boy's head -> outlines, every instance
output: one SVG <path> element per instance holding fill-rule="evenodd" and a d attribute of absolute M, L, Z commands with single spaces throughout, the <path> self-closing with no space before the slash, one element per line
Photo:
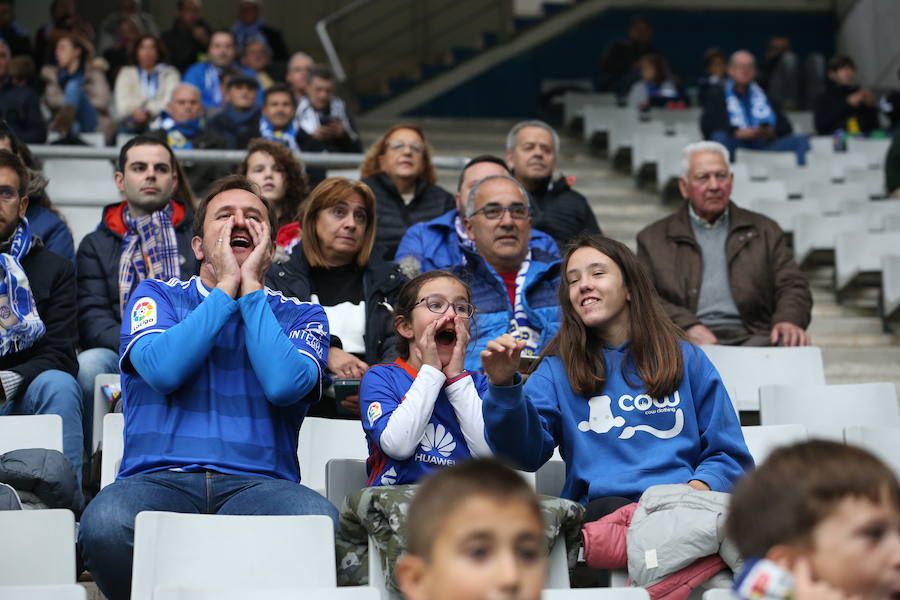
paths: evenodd
<path fill-rule="evenodd" d="M 857 71 L 855 62 L 849 56 L 843 55 L 837 55 L 830 60 L 828 66 L 828 76 L 837 84 L 843 86 L 852 86 L 856 81 Z"/>
<path fill-rule="evenodd" d="M 847 594 L 866 599 L 900 599 L 900 486 L 894 473 L 878 459 L 860 448 L 833 442 L 817 440 L 777 449 L 764 463 L 738 483 L 732 497 L 726 531 L 744 557 L 765 557 L 791 570 L 801 559 L 809 562 L 813 577 Z"/>
<path fill-rule="evenodd" d="M 396 564 L 395 576 L 404 595 L 409 600 L 424 600 L 496 598 L 539 599 L 543 586 L 547 563 L 540 507 L 534 491 L 517 473 L 495 460 L 477 458 L 437 472 L 424 481 L 411 504 L 407 517 L 407 551 Z"/>

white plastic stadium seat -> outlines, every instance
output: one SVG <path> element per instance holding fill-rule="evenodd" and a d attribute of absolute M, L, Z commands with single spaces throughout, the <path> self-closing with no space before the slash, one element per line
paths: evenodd
<path fill-rule="evenodd" d="M 804 183 L 802 187 L 802 195 L 804 199 L 822 202 L 839 202 L 845 200 L 869 200 L 869 194 L 868 184 L 863 182 L 834 183 L 827 181 L 813 181 Z"/>
<path fill-rule="evenodd" d="M 890 139 L 847 138 L 847 151 L 852 153 L 865 155 L 868 168 L 881 170 L 883 168 L 885 158 L 891 143 Z"/>
<path fill-rule="evenodd" d="M 895 255 L 882 256 L 882 296 L 883 318 L 890 319 L 900 311 L 900 255 Z"/>
<path fill-rule="evenodd" d="M 843 441 L 845 427 L 857 425 L 900 426 L 900 413 L 898 409 L 896 388 L 893 383 L 875 383 L 832 385 L 813 385 L 794 382 L 789 385 L 765 385 L 760 390 L 760 422 L 764 425 L 800 424 L 805 426 L 810 439 L 819 438 Z"/>
<path fill-rule="evenodd" d="M 86 587 L 73 583 L 66 585 L 41 585 L 9 586 L 0 584 L 0 599 L 5 600 L 87 600 Z"/>
<path fill-rule="evenodd" d="M 701 347 L 717 369 L 737 410 L 744 411 L 754 411 L 759 409 L 759 390 L 761 386 L 771 384 L 824 385 L 825 379 L 821 350 L 816 347 L 738 347 L 715 345 L 705 345 Z"/>
<path fill-rule="evenodd" d="M 788 167 L 797 166 L 797 155 L 793 152 L 776 152 L 738 148 L 735 152 L 735 158 L 734 162 L 741 164 L 746 164 L 750 170 L 751 175 L 755 177 L 768 174 L 768 169 L 772 167 Z"/>
<path fill-rule="evenodd" d="M 381 600 L 381 596 L 378 590 L 372 587 L 366 586 L 339 587 L 333 588 L 311 588 L 287 587 L 275 589 L 258 589 L 254 587 L 240 588 L 231 587 L 225 588 L 218 587 L 198 588 L 182 586 L 159 587 L 154 594 L 154 600 L 292 600 L 300 598 L 306 598 L 312 600 Z"/>
<path fill-rule="evenodd" d="M 770 218 L 776 222 L 785 233 L 793 232 L 795 219 L 798 217 L 804 217 L 812 215 L 818 215 L 821 208 L 816 203 L 804 200 L 795 200 L 791 201 L 779 200 L 756 200 L 749 208 Z"/>
<path fill-rule="evenodd" d="M 103 391 L 103 387 L 109 385 L 120 385 L 120 375 L 116 373 L 101 373 L 96 376 L 94 384 L 93 415 L 93 434 L 92 453 L 95 453 L 99 447 L 103 436 L 104 417 L 110 410 L 110 406 Z"/>
<path fill-rule="evenodd" d="M 357 459 L 332 459 L 326 462 L 326 498 L 333 504 L 340 509 L 346 497 L 366 486 L 367 480 L 366 461 Z"/>
<path fill-rule="evenodd" d="M 746 426 L 741 427 L 745 442 L 757 466 L 763 462 L 776 448 L 807 440 L 806 426 L 797 424 Z"/>
<path fill-rule="evenodd" d="M 4 585 L 59 585 L 74 584 L 76 580 L 75 565 L 75 520 L 72 512 L 65 509 L 42 509 L 38 510 L 22 510 L 0 511 L 0 544 L 3 558 L 0 562 L 0 581 Z"/>
<path fill-rule="evenodd" d="M 737 600 L 737 596 L 729 589 L 714 589 L 712 590 L 708 590 L 702 595 L 702 600 Z"/>
<path fill-rule="evenodd" d="M 156 588 L 164 586 L 182 586 L 209 589 L 251 588 L 258 589 L 336 587 L 336 578 L 333 521 L 327 516 L 248 516 L 184 514 L 148 511 L 139 513 L 135 521 L 134 555 L 131 600 L 154 600 Z"/>
<path fill-rule="evenodd" d="M 43 174 L 48 178 L 47 194 L 52 200 L 55 206 L 63 215 L 73 235 L 74 242 L 76 249 L 84 236 L 95 230 L 100 220 L 102 208 L 106 205 L 120 201 L 121 197 L 114 183 L 114 167 L 108 159 L 54 159 L 43 160 Z"/>
<path fill-rule="evenodd" d="M 863 448 L 874 454 L 892 468 L 899 478 L 900 476 L 900 428 L 884 426 L 851 426 L 844 429 L 844 439 L 847 444 L 852 444 Z"/>
<path fill-rule="evenodd" d="M 48 414 L 50 415 L 20 415 L 0 416 L 0 454 L 18 449 L 35 448 L 41 448 L 55 450 L 62 452 L 62 418 L 58 415 Z"/>
<path fill-rule="evenodd" d="M 788 201 L 788 191 L 784 181 L 771 180 L 742 182 L 733 186 L 732 193 L 732 199 L 740 205 L 749 204 L 758 200 L 777 200 Z"/>
<path fill-rule="evenodd" d="M 120 413 L 108 413 L 103 420 L 103 449 L 101 465 L 101 478 L 100 485 L 101 489 L 115 481 L 120 468 L 124 450 L 124 415 Z"/>
<path fill-rule="evenodd" d="M 633 587 L 611 587 L 609 588 L 554 589 L 544 590 L 542 594 L 542 600 L 649 600 L 650 596 L 646 589 Z"/>
<path fill-rule="evenodd" d="M 896 253 L 900 245 L 900 232 L 875 232 L 864 231 L 843 233 L 837 236 L 835 251 L 835 292 L 840 293 L 857 283 L 865 283 L 869 280 L 873 279 L 872 274 L 879 273 L 882 265 L 882 257 Z"/>
<path fill-rule="evenodd" d="M 325 495 L 326 485 L 326 465 L 329 460 L 336 458 L 359 459 L 368 459 L 368 449 L 364 432 L 359 420 L 332 419 L 313 417 L 306 417 L 303 421 L 299 435 L 298 454 L 302 484 Z"/>
<path fill-rule="evenodd" d="M 801 266 L 816 256 L 824 253 L 829 254 L 834 251 L 838 235 L 845 232 L 864 232 L 868 230 L 867 217 L 860 214 L 846 214 L 842 215 L 806 215 L 795 220 L 793 232 L 794 261 Z"/>

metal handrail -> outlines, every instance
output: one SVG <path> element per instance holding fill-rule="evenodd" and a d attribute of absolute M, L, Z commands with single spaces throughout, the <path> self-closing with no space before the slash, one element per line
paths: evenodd
<path fill-rule="evenodd" d="M 39 158 L 104 159 L 117 160 L 120 149 L 113 147 L 101 147 L 70 145 L 30 145 L 29 149 L 33 155 Z M 241 162 L 246 156 L 245 150 L 199 149 L 173 149 L 178 160 L 200 163 L 230 164 Z M 295 155 L 306 166 L 329 168 L 357 168 L 363 163 L 364 155 L 359 153 L 301 153 Z M 464 157 L 434 156 L 432 162 L 436 168 L 459 170 L 464 167 L 468 159 Z"/>
<path fill-rule="evenodd" d="M 327 29 L 329 24 L 341 19 L 346 15 L 356 11 L 360 8 L 375 1 L 376 0 L 356 0 L 316 23 L 315 30 L 318 36 L 327 56 L 332 70 L 338 81 L 342 83 L 347 80 L 347 76 Z"/>

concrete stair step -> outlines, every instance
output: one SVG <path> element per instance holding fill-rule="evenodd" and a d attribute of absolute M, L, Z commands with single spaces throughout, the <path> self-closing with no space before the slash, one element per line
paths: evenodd
<path fill-rule="evenodd" d="M 871 307 L 864 307 L 846 306 L 838 304 L 831 302 L 814 302 L 812 311 L 813 323 L 817 319 L 841 317 L 868 317 L 877 318 L 877 311 Z"/>
<path fill-rule="evenodd" d="M 813 319 L 809 331 L 811 335 L 829 335 L 852 334 L 860 335 L 881 334 L 883 333 L 880 320 L 876 318 L 856 316 L 838 316 L 829 318 Z"/>
<path fill-rule="evenodd" d="M 817 334 L 811 333 L 812 343 L 823 348 L 830 347 L 842 347 L 846 346 L 863 347 L 889 347 L 894 346 L 897 342 L 897 338 L 891 335 L 866 333 L 856 334 L 852 333 L 846 334 L 837 334 L 833 333 L 825 334 Z"/>
<path fill-rule="evenodd" d="M 888 347 L 831 346 L 822 348 L 823 358 L 825 366 L 826 380 L 830 381 L 830 377 L 867 377 L 869 381 L 900 380 L 900 347 L 896 346 Z"/>

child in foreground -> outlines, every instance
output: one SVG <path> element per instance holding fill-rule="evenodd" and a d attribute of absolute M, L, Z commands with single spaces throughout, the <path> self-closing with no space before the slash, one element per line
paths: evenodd
<path fill-rule="evenodd" d="M 488 384 L 482 373 L 469 373 L 464 368 L 465 353 L 469 340 L 469 322 L 474 312 L 468 286 L 451 273 L 437 270 L 424 273 L 407 282 L 400 291 L 395 308 L 394 325 L 400 340 L 398 347 L 399 358 L 392 363 L 372 366 L 364 375 L 360 389 L 360 406 L 362 422 L 367 438 L 370 454 L 367 464 L 369 486 L 411 484 L 437 468 L 452 465 L 461 460 L 492 455 L 483 433 L 482 398 Z"/>
<path fill-rule="evenodd" d="M 862 449 L 834 442 L 817 440 L 777 449 L 764 463 L 738 483 L 733 493 L 726 531 L 747 561 L 735 583 L 735 591 L 741 599 L 792 598 L 796 600 L 900 600 L 900 486 L 894 473 L 878 459 Z"/>
<path fill-rule="evenodd" d="M 547 567 L 542 518 L 537 497 L 529 485 L 511 469 L 492 459 L 474 459 L 437 472 L 425 479 L 410 506 L 406 526 L 407 548 L 396 564 L 394 575 L 406 600 L 480 599 L 497 598 L 535 600 L 540 598 Z"/>

